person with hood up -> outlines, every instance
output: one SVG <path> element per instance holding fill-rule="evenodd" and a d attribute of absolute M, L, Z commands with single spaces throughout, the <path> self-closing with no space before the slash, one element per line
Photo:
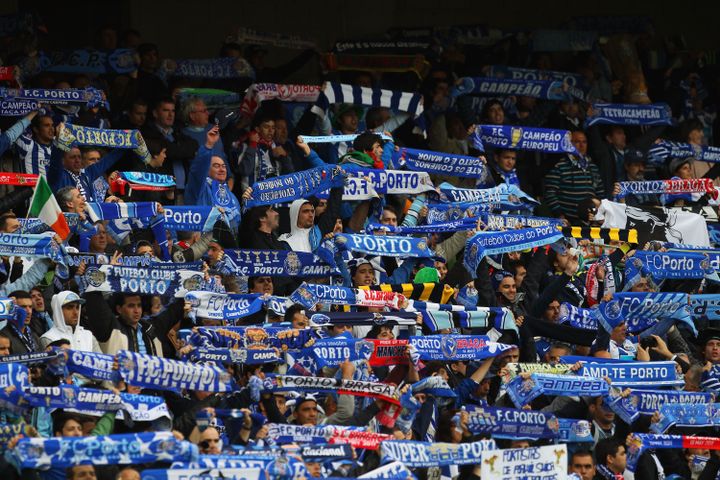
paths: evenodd
<path fill-rule="evenodd" d="M 291 232 L 281 235 L 278 240 L 286 242 L 293 251 L 310 253 L 315 251 L 319 246 L 324 236 L 333 231 L 337 220 L 340 216 L 340 208 L 344 187 L 338 187 L 331 190 L 326 209 L 319 217 L 316 224 L 315 219 L 315 208 L 310 199 L 298 199 L 292 202 L 289 209 L 289 213 L 291 224 Z"/>
<path fill-rule="evenodd" d="M 81 298 L 73 291 L 62 291 L 53 296 L 51 303 L 53 318 L 53 327 L 44 334 L 40 339 L 43 348 L 56 341 L 64 338 L 70 341 L 72 349 L 83 351 L 103 353 L 94 335 L 79 324 L 81 309 L 81 305 L 85 303 L 85 300 Z"/>

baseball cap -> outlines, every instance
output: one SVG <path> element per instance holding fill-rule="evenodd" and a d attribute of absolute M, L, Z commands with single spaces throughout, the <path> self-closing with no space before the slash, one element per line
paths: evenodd
<path fill-rule="evenodd" d="M 76 303 L 85 304 L 86 302 L 85 300 L 78 296 L 78 294 L 74 292 L 70 292 L 65 298 L 63 301 L 62 306 L 64 306 L 72 303 Z"/>

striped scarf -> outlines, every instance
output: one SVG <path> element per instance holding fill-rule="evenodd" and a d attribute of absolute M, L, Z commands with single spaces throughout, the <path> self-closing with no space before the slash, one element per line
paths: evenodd
<path fill-rule="evenodd" d="M 359 289 L 401 293 L 408 299 L 434 302 L 437 303 L 447 303 L 454 292 L 453 288 L 447 284 L 435 283 L 426 283 L 418 284 L 405 283 L 401 284 L 385 284 L 366 286 L 360 286 Z"/>
<path fill-rule="evenodd" d="M 313 107 L 312 112 L 324 118 L 328 109 L 331 104 L 344 103 L 376 107 L 385 107 L 395 111 L 402 111 L 410 113 L 415 117 L 421 116 L 423 110 L 422 95 L 418 93 L 413 93 L 363 87 L 331 82 L 327 82 Z"/>

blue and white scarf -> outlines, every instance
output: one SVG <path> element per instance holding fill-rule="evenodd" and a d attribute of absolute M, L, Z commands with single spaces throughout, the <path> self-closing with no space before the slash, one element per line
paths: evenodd
<path fill-rule="evenodd" d="M 109 220 L 107 226 L 108 232 L 118 243 L 122 243 L 127 236 L 136 228 L 150 228 L 161 250 L 163 260 L 170 260 L 166 233 L 164 227 L 164 216 L 157 214 L 157 202 L 100 203 L 87 202 L 87 208 L 89 217 L 93 223 L 104 220 Z"/>
<path fill-rule="evenodd" d="M 194 350 L 189 354 L 188 358 L 194 362 L 213 362 L 221 365 L 228 364 L 238 364 L 257 365 L 282 361 L 275 349 L 209 349 L 203 348 Z"/>
<path fill-rule="evenodd" d="M 219 367 L 206 365 L 197 365 L 186 362 L 172 360 L 125 350 L 120 350 L 117 355 L 121 378 L 131 385 L 153 389 L 168 390 L 177 390 L 184 389 L 200 391 L 221 392 L 235 391 L 238 387 L 228 372 L 224 369 Z"/>
<path fill-rule="evenodd" d="M 486 225 L 487 229 L 492 231 L 515 229 L 519 226 L 530 227 L 538 227 L 550 225 L 559 226 L 563 225 L 562 221 L 556 218 L 540 217 L 516 215 L 511 215 L 505 214 L 501 215 L 482 212 L 479 216 L 480 220 Z"/>
<path fill-rule="evenodd" d="M 471 217 L 476 218 L 494 211 L 531 211 L 536 207 L 534 205 L 522 202 L 516 203 L 505 202 L 501 203 L 491 203 L 427 203 L 428 213 L 426 220 L 428 224 L 432 224 L 444 222 L 455 221 L 467 217 Z"/>
<path fill-rule="evenodd" d="M 356 105 L 376 107 L 385 107 L 395 111 L 402 111 L 410 113 L 414 117 L 420 116 L 423 111 L 422 94 L 363 87 L 332 82 L 326 82 L 315 104 L 312 108 L 312 112 L 324 119 L 330 105 L 338 103 L 350 103 Z"/>
<path fill-rule="evenodd" d="M 89 232 L 91 236 L 97 233 L 95 227 L 87 221 L 81 220 L 79 214 L 75 213 L 63 212 L 70 231 L 72 234 Z M 21 226 L 20 231 L 24 234 L 38 234 L 47 232 L 51 230 L 51 227 L 37 218 L 17 218 Z"/>
<path fill-rule="evenodd" d="M 484 189 L 478 189 L 458 188 L 448 183 L 442 183 L 439 188 L 441 193 L 440 197 L 442 201 L 452 203 L 515 203 L 519 199 L 529 202 L 538 204 L 538 202 L 520 189 L 518 185 L 512 184 L 504 183 L 492 188 Z M 517 197 L 517 199 L 510 198 Z"/>
<path fill-rule="evenodd" d="M 672 390 L 634 390 L 626 397 L 618 397 L 620 403 L 630 410 L 646 415 L 651 415 L 657 411 L 661 411 L 666 406 L 678 404 L 708 404 L 712 402 L 713 397 L 711 393 L 678 391 Z"/>
<path fill-rule="evenodd" d="M 143 138 L 138 130 L 116 130 L 88 127 L 70 124 L 66 124 L 62 130 L 58 133 L 58 141 L 60 145 L 68 148 L 74 145 L 86 145 L 107 147 L 112 148 L 133 149 L 146 148 Z"/>
<path fill-rule="evenodd" d="M 622 293 L 615 293 L 612 300 L 600 303 L 596 312 L 598 320 L 603 327 L 609 332 L 623 321 L 627 323 L 628 331 L 633 332 L 640 332 L 655 325 L 662 319 L 676 319 L 685 322 L 695 332 L 695 327 L 690 319 L 687 307 L 687 294 L 674 293 L 624 292 Z"/>
<path fill-rule="evenodd" d="M 189 442 L 177 440 L 171 432 L 157 432 L 153 433 L 120 434 L 83 437 L 28 438 L 21 439 L 11 454 L 21 468 L 28 468 L 45 470 L 51 468 L 66 468 L 82 464 L 108 465 L 153 463 L 159 461 L 192 461 L 197 455 L 196 447 Z"/>
<path fill-rule="evenodd" d="M 190 291 L 185 296 L 185 301 L 190 302 L 192 308 L 196 317 L 217 320 L 224 320 L 233 321 L 260 311 L 264 304 L 264 299 L 262 299 L 260 294 L 227 294 L 202 291 Z"/>
<path fill-rule="evenodd" d="M 48 258 L 59 263 L 65 263 L 65 252 L 63 246 L 55 242 L 52 234 L 16 234 L 0 233 L 0 255 L 9 257 L 13 256 L 39 258 Z"/>
<path fill-rule="evenodd" d="M 474 277 L 480 262 L 485 256 L 524 250 L 535 247 L 543 246 L 554 242 L 562 238 L 562 234 L 555 225 L 542 226 L 544 227 L 529 228 L 499 232 L 479 232 L 467 241 L 465 249 L 464 264 L 469 273 Z"/>
<path fill-rule="evenodd" d="M 382 399 L 395 404 L 399 404 L 399 394 L 394 385 L 369 381 L 338 379 L 334 378 L 287 375 L 274 375 L 265 377 L 263 384 L 264 391 L 281 392 L 285 391 L 334 392 L 359 396 L 365 396 Z"/>
<path fill-rule="evenodd" d="M 402 325 L 416 325 L 417 314 L 410 312 L 385 312 L 381 313 L 373 312 L 324 312 L 313 314 L 310 319 L 312 327 L 329 327 L 335 325 L 348 325 L 367 326 L 391 324 Z"/>
<path fill-rule="evenodd" d="M 558 319 L 558 323 L 563 324 L 567 324 L 575 328 L 578 328 L 590 330 L 597 330 L 598 326 L 598 322 L 595 314 L 593 310 L 584 308 L 577 307 L 569 303 L 565 302 L 560 305 L 560 314 Z"/>
<path fill-rule="evenodd" d="M 225 250 L 223 257 L 214 268 L 222 274 L 228 274 L 248 276 L 290 276 L 313 277 L 324 277 L 338 274 L 336 266 L 327 264 L 320 256 L 309 253 L 289 251 L 271 250 Z"/>
<path fill-rule="evenodd" d="M 41 52 L 35 57 L 29 57 L 21 61 L 19 65 L 23 78 L 29 78 L 44 71 L 64 73 L 110 74 L 129 74 L 137 69 L 136 51 L 132 49 L 117 49 L 110 51 L 102 51 L 94 49 L 77 49 L 73 50 L 46 52 Z"/>
<path fill-rule="evenodd" d="M 176 184 L 174 177 L 168 175 L 149 172 L 120 172 L 120 176 L 127 181 L 133 184 L 144 185 L 154 187 L 174 187 Z"/>
<path fill-rule="evenodd" d="M 30 352 L 32 353 L 8 355 L 4 355 L 0 356 L 0 363 L 45 363 L 57 359 L 58 355 L 58 352 Z M 4 301 L 0 299 L 0 303 L 4 303 Z M 2 315 L 1 311 L 0 315 Z"/>
<path fill-rule="evenodd" d="M 427 173 L 478 179 L 478 183 L 485 184 L 491 177 L 486 163 L 482 158 L 463 155 L 407 148 L 403 147 L 399 151 L 393 152 L 393 160 L 396 165 L 405 166 L 411 170 L 429 172 Z"/>
<path fill-rule="evenodd" d="M 705 317 L 709 320 L 714 321 L 720 320 L 720 294 L 689 294 L 690 302 L 690 315 L 694 317 Z"/>
<path fill-rule="evenodd" d="M 518 80 L 555 80 L 573 87 L 584 87 L 585 80 L 582 75 L 575 73 L 514 67 L 503 65 L 491 65 L 488 74 L 492 77 L 506 78 Z"/>
<path fill-rule="evenodd" d="M 25 389 L 30 385 L 29 380 L 29 371 L 27 366 L 19 363 L 0 363 L 0 409 L 7 409 L 11 411 L 21 413 L 21 409 L 17 407 L 22 401 Z"/>
<path fill-rule="evenodd" d="M 114 411 L 122 408 L 122 400 L 119 394 L 106 390 L 79 387 L 74 385 L 49 386 L 30 386 L 25 389 L 22 406 L 66 409 L 68 408 L 95 411 Z"/>
<path fill-rule="evenodd" d="M 103 98 L 103 92 L 91 87 L 84 89 L 20 89 L 0 88 L 0 99 L 17 102 L 21 101 L 34 103 L 35 107 L 33 110 L 38 110 L 39 104 L 50 105 L 60 105 L 64 106 L 81 104 L 86 105 L 90 108 L 105 105 L 105 101 Z"/>
<path fill-rule="evenodd" d="M 545 80 L 517 80 L 506 78 L 478 77 L 461 77 L 451 91 L 451 96 L 455 97 L 466 94 L 489 96 L 495 97 L 500 96 L 524 96 L 548 100 L 562 101 L 567 99 L 567 95 L 563 90 L 563 85 L 561 81 Z"/>
<path fill-rule="evenodd" d="M 674 426 L 701 428 L 699 427 L 716 427 L 720 426 L 720 404 L 712 403 L 712 399 L 708 399 L 703 402 L 686 402 L 664 403 L 656 410 L 660 412 L 660 421 L 651 425 L 651 430 L 655 433 L 661 434 Z"/>
<path fill-rule="evenodd" d="M 223 58 L 211 59 L 190 59 L 166 60 L 163 66 L 163 74 L 178 77 L 191 78 L 226 79 L 249 78 L 254 79 L 255 73 L 251 65 L 244 58 L 228 57 Z"/>
<path fill-rule="evenodd" d="M 675 362 L 669 361 L 661 362 L 583 362 L 583 366 L 577 373 L 581 375 L 598 378 L 609 377 L 612 381 L 613 386 L 657 387 L 664 386 L 683 386 L 685 381 L 678 377 L 675 367 Z"/>
<path fill-rule="evenodd" d="M 132 394 L 121 392 L 119 396 L 121 401 L 121 408 L 117 411 L 116 418 L 122 420 L 128 415 L 134 421 L 141 421 L 148 422 L 163 418 L 171 419 L 172 417 L 170 413 L 163 397 L 145 394 Z M 83 415 L 102 416 L 105 412 L 101 410 L 93 410 L 74 408 L 68 408 L 64 410 L 74 413 L 78 413 Z"/>
<path fill-rule="evenodd" d="M 473 434 L 491 434 L 493 438 L 532 439 L 545 438 L 556 439 L 559 435 L 557 419 L 554 415 L 537 411 L 515 409 L 509 408 L 469 406 L 468 411 L 469 416 L 467 427 Z"/>
<path fill-rule="evenodd" d="M 490 340 L 488 336 L 476 335 L 431 335 L 427 336 L 411 336 L 408 343 L 415 348 L 421 360 L 440 360 L 445 361 L 480 360 L 497 356 L 506 351 L 516 347 L 496 342 Z"/>
<path fill-rule="evenodd" d="M 206 284 L 203 273 L 199 269 L 200 263 L 186 264 L 162 263 L 153 263 L 150 267 L 136 267 L 105 265 L 88 267 L 80 278 L 78 285 L 81 292 L 91 292 L 95 291 L 116 293 L 120 292 L 142 295 L 164 295 L 174 297 L 184 297 L 188 291 L 207 289 L 211 290 L 210 286 Z M 193 266 L 198 270 L 192 270 Z"/>
<path fill-rule="evenodd" d="M 662 103 L 645 105 L 633 104 L 622 104 L 596 103 L 592 105 L 592 115 L 588 116 L 585 123 L 586 128 L 597 124 L 628 125 L 673 125 L 672 113 L 669 105 Z"/>
<path fill-rule="evenodd" d="M 579 375 L 581 376 L 532 373 L 528 379 L 518 376 L 507 384 L 507 392 L 514 404 L 519 408 L 528 404 L 541 395 L 556 395 L 599 396 L 607 393 L 609 388 L 607 382 L 601 378 L 595 378 L 595 376 Z"/>
<path fill-rule="evenodd" d="M 720 162 L 720 147 L 708 146 L 700 146 L 687 143 L 663 140 L 652 145 L 648 152 L 648 158 L 651 162 L 661 164 L 668 158 L 680 158 L 693 157 L 698 160 L 709 162 Z"/>
<path fill-rule="evenodd" d="M 343 171 L 339 166 L 332 169 L 324 167 L 317 167 L 311 169 L 256 182 L 252 187 L 252 195 L 247 204 L 247 208 L 258 206 L 289 202 L 297 199 L 309 197 L 330 188 L 343 186 Z"/>
<path fill-rule="evenodd" d="M 165 228 L 169 230 L 178 231 L 193 231 L 210 232 L 217 221 L 222 216 L 216 207 L 202 206 L 197 205 L 191 206 L 173 206 L 164 206 Z"/>
<path fill-rule="evenodd" d="M 478 307 L 473 311 L 422 311 L 423 323 L 429 330 L 433 332 L 446 329 L 477 328 L 481 329 L 486 328 L 488 329 L 493 328 L 500 330 L 514 330 L 516 333 L 518 330 L 513 313 L 507 308 L 493 307 Z"/>
<path fill-rule="evenodd" d="M 426 442 L 390 440 L 381 443 L 381 455 L 383 462 L 394 461 L 400 461 L 407 466 L 413 468 L 424 468 L 436 466 L 463 465 L 476 464 L 484 451 L 496 450 L 497 446 L 494 440 L 482 440 L 470 443 L 434 443 Z"/>
<path fill-rule="evenodd" d="M 86 266 L 91 265 L 105 265 L 110 264 L 110 257 L 105 254 L 96 254 L 92 253 L 74 254 L 72 253 L 67 255 L 67 263 L 69 267 L 78 267 L 83 261 Z M 155 262 L 152 257 L 148 255 L 129 255 L 127 256 L 123 256 L 117 259 L 120 265 L 138 267 L 148 267 Z"/>
<path fill-rule="evenodd" d="M 578 153 L 571 141 L 570 131 L 530 127 L 493 125 L 479 125 L 470 138 L 476 148 L 483 151 L 486 144 L 496 148 L 539 151 L 549 153 L 569 153 L 577 155 Z"/>
<path fill-rule="evenodd" d="M 562 443 L 594 443 L 590 422 L 586 420 L 581 420 L 558 418 L 559 428 L 559 441 Z"/>
<path fill-rule="evenodd" d="M 369 307 L 388 307 L 396 309 L 400 309 L 400 302 L 405 299 L 404 295 L 394 292 L 386 292 L 374 290 L 357 289 L 340 286 L 327 285 L 323 284 L 308 284 L 304 282 L 289 296 L 290 301 L 304 306 L 309 309 L 314 307 L 318 303 L 322 303 L 328 305 L 355 305 Z"/>
<path fill-rule="evenodd" d="M 360 134 L 335 134 L 333 135 L 323 135 L 317 136 L 305 135 L 301 136 L 302 140 L 307 144 L 316 143 L 336 143 L 353 142 Z M 384 134 L 377 134 L 384 140 L 392 140 L 392 138 Z"/>
<path fill-rule="evenodd" d="M 379 194 L 418 194 L 436 190 L 427 172 L 419 172 L 399 170 L 385 170 L 357 168 L 348 171 L 349 178 L 369 178 L 371 187 Z"/>
<path fill-rule="evenodd" d="M 398 480 L 406 480 L 411 479 L 415 480 L 416 477 L 413 474 L 403 462 L 398 461 L 394 461 L 363 474 L 356 478 L 361 479 L 375 479 Z"/>
<path fill-rule="evenodd" d="M 639 274 L 644 275 L 650 274 L 654 280 L 673 279 L 700 279 L 714 272 L 708 255 L 703 253 L 671 251 L 662 252 L 646 251 L 637 251 L 634 256 L 627 261 L 625 274 L 627 278 L 632 278 Z"/>
<path fill-rule="evenodd" d="M 324 444 L 330 439 L 336 437 L 341 437 L 352 432 L 360 433 L 367 430 L 363 427 L 339 426 L 330 425 L 314 426 L 304 426 L 288 424 L 269 424 L 268 437 L 278 444 L 298 443 L 305 444 Z"/>
<path fill-rule="evenodd" d="M 444 222 L 425 225 L 409 226 L 393 226 L 370 222 L 366 227 L 366 232 L 372 232 L 383 231 L 389 233 L 409 235 L 413 235 L 418 234 L 425 235 L 433 233 L 456 232 L 456 231 L 473 230 L 477 225 L 477 220 L 472 218 L 465 218 L 450 222 Z"/>
<path fill-rule="evenodd" d="M 334 238 L 336 244 L 340 250 L 344 250 L 366 254 L 392 257 L 433 258 L 435 253 L 429 248 L 426 240 L 412 237 L 390 236 L 362 235 L 360 234 L 336 234 Z"/>

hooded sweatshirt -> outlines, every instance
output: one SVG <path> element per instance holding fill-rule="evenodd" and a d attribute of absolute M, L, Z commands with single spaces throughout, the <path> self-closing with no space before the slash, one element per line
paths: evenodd
<path fill-rule="evenodd" d="M 302 206 L 310 202 L 304 199 L 299 199 L 292 202 L 289 209 L 289 215 L 291 223 L 291 233 L 281 235 L 278 239 L 287 243 L 293 251 L 311 253 L 316 250 L 322 240 L 322 236 L 319 228 L 315 224 L 310 228 L 301 228 L 297 225 L 300 212 Z"/>
<path fill-rule="evenodd" d="M 41 338 L 42 347 L 45 348 L 50 344 L 61 339 L 66 339 L 70 341 L 72 350 L 76 350 L 101 353 L 102 352 L 97 341 L 91 332 L 82 327 L 79 323 L 74 329 L 66 324 L 62 309 L 62 305 L 67 296 L 74 292 L 68 291 L 63 291 L 53 296 L 51 303 L 53 320 L 53 327 L 44 334 Z"/>

